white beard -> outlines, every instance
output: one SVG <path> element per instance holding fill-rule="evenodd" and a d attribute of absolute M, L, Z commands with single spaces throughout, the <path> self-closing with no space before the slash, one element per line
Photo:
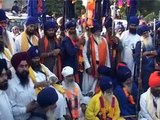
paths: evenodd
<path fill-rule="evenodd" d="M 54 111 L 52 110 L 48 110 L 46 114 L 47 118 L 47 120 L 56 120 L 55 116 L 54 115 Z"/>
<path fill-rule="evenodd" d="M 113 94 L 106 94 L 105 92 L 104 97 L 107 101 L 109 101 L 110 104 L 112 101 Z"/>
<path fill-rule="evenodd" d="M 141 39 L 146 47 L 148 46 L 152 47 L 150 46 L 153 46 L 152 40 L 151 36 L 150 36 L 146 38 L 145 39 L 142 35 Z"/>
<path fill-rule="evenodd" d="M 101 36 L 97 36 L 93 35 L 94 38 L 97 43 L 99 44 L 103 41 L 101 41 Z"/>

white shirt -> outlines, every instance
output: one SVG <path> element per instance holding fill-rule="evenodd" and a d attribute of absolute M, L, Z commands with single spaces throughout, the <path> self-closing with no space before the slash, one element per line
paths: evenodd
<path fill-rule="evenodd" d="M 152 120 L 151 116 L 150 115 L 147 110 L 147 93 L 146 92 L 144 93 L 140 96 L 140 105 L 141 111 L 140 109 L 139 116 L 140 116 L 139 120 Z"/>
<path fill-rule="evenodd" d="M 14 120 L 12 112 L 11 105 L 10 105 L 8 97 L 5 91 L 1 91 L 0 89 L 0 120 Z"/>
<path fill-rule="evenodd" d="M 124 61 L 132 72 L 132 76 L 134 72 L 134 62 L 132 50 L 134 48 L 135 50 L 136 44 L 139 40 L 140 42 L 140 36 L 137 34 L 134 35 L 129 33 L 129 30 L 125 31 L 124 31 L 121 36 L 120 40 L 121 40 L 123 48 L 121 56 L 123 63 Z"/>
<path fill-rule="evenodd" d="M 67 106 L 65 98 L 60 92 L 55 89 L 58 95 L 58 101 L 56 102 L 57 106 L 54 113 L 55 114 L 55 118 L 58 119 L 58 118 L 62 120 L 63 120 L 63 115 L 66 115 L 66 110 Z M 36 78 L 37 83 L 38 82 L 42 82 L 46 80 L 46 76 L 41 72 L 37 72 L 33 71 Z M 43 66 L 47 72 L 48 76 L 47 77 L 48 79 L 51 75 L 52 76 L 56 77 L 55 74 L 52 73 L 47 67 L 43 65 Z M 51 86 L 51 87 L 55 88 L 52 86 Z"/>
<path fill-rule="evenodd" d="M 11 103 L 13 113 L 14 117 L 15 120 L 24 120 L 28 119 L 28 118 L 30 115 L 30 113 L 26 113 L 26 106 L 32 101 L 36 99 L 36 94 L 34 88 L 34 86 L 31 80 L 29 81 L 28 86 L 27 84 L 24 88 L 20 83 L 20 81 L 16 74 L 9 82 L 9 87 L 6 92 L 7 92 L 7 94 Z"/>
<path fill-rule="evenodd" d="M 16 49 L 15 48 L 14 39 L 13 41 L 12 33 L 9 31 L 7 31 L 8 39 L 9 39 L 12 51 L 13 52 L 9 51 L 13 54 L 14 54 Z"/>
<path fill-rule="evenodd" d="M 15 51 L 16 53 L 21 52 L 21 48 L 22 44 L 21 46 L 22 40 L 21 36 L 22 37 L 21 33 L 20 35 L 18 35 L 15 39 L 15 47 L 16 45 Z M 38 37 L 37 36 L 33 35 L 32 37 L 31 35 L 30 42 L 33 43 L 32 39 L 33 39 L 33 36 L 36 37 L 37 39 L 37 44 L 38 42 Z M 29 48 L 31 46 L 28 42 Z"/>

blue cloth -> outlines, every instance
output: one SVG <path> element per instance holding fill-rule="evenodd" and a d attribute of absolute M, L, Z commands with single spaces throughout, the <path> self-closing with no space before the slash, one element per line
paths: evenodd
<path fill-rule="evenodd" d="M 58 98 L 58 94 L 56 92 L 54 88 L 50 87 L 47 87 L 45 88 L 39 92 L 38 96 L 37 97 L 37 101 L 39 105 L 43 108 L 47 107 L 51 105 L 53 105 L 57 102 Z"/>
<path fill-rule="evenodd" d="M 135 16 L 131 16 L 129 19 L 129 25 L 134 25 L 138 26 L 139 24 L 139 19 Z"/>
<path fill-rule="evenodd" d="M 158 29 L 160 27 L 160 23 L 159 21 L 156 25 L 156 29 Z"/>
<path fill-rule="evenodd" d="M 117 77 L 120 83 L 126 82 L 125 81 L 129 78 L 131 78 L 131 70 L 126 66 L 120 66 L 122 67 L 118 67 L 117 72 Z"/>
<path fill-rule="evenodd" d="M 112 27 L 112 23 L 113 21 L 111 17 L 107 17 L 109 18 L 106 18 L 105 22 L 104 26 L 105 24 L 106 29 L 110 29 L 108 28 Z"/>
<path fill-rule="evenodd" d="M 47 30 L 53 28 L 53 30 L 56 26 L 56 21 L 50 20 L 48 21 L 46 21 L 44 25 L 44 29 Z"/>
<path fill-rule="evenodd" d="M 99 86 L 102 92 L 106 91 L 107 89 L 111 89 L 113 87 L 111 78 L 109 77 L 104 76 L 100 78 L 99 81 Z"/>
<path fill-rule="evenodd" d="M 101 24 L 96 21 L 94 21 L 93 24 L 93 28 L 91 28 L 91 32 L 94 33 L 98 31 L 99 32 L 103 31 L 102 30 L 102 28 Z"/>
<path fill-rule="evenodd" d="M 145 92 L 148 88 L 149 87 L 148 84 L 148 80 L 150 75 L 154 70 L 155 69 L 154 58 L 152 57 L 148 57 L 144 56 L 142 59 L 142 70 L 141 74 L 142 72 L 141 79 L 142 77 L 143 87 L 144 87 L 143 92 Z M 137 67 L 139 70 L 140 60 L 141 44 L 140 40 L 139 42 L 137 42 L 135 50 L 135 53 L 134 60 Z M 148 46 L 143 46 L 143 52 L 148 51 L 155 50 L 154 47 Z"/>
<path fill-rule="evenodd" d="M 137 30 L 137 34 L 139 34 L 141 36 L 143 33 L 148 32 L 149 32 L 150 29 L 149 28 L 147 25 L 142 25 L 138 27 Z"/>
<path fill-rule="evenodd" d="M 0 9 L 0 21 L 8 20 L 7 19 L 7 17 L 4 10 L 2 9 Z"/>
<path fill-rule="evenodd" d="M 115 89 L 114 91 L 114 95 L 115 95 L 119 103 L 119 105 L 121 113 L 122 116 L 131 115 L 136 115 L 136 105 L 131 104 L 128 100 L 128 99 L 125 94 L 123 90 L 122 86 L 118 85 Z M 135 83 L 133 83 L 132 86 L 131 95 L 133 96 L 135 103 L 137 103 L 137 99 L 138 89 Z"/>
<path fill-rule="evenodd" d="M 71 20 L 65 23 L 65 29 L 69 29 L 73 27 L 75 28 L 76 26 L 76 21 L 75 20 Z"/>
<path fill-rule="evenodd" d="M 33 24 L 37 24 L 38 22 L 37 18 L 30 16 L 29 16 L 26 21 L 25 25 L 27 26 Z"/>
<path fill-rule="evenodd" d="M 102 65 L 100 66 L 99 66 L 97 70 L 99 74 L 107 76 L 111 76 L 111 68 L 110 68 L 106 66 Z"/>
<path fill-rule="evenodd" d="M 69 37 L 65 37 L 62 42 L 61 46 L 62 56 L 62 67 L 69 66 L 73 68 L 74 70 L 74 74 L 78 73 L 78 58 L 77 60 L 78 50 L 79 50 L 78 47 L 74 46 Z"/>
<path fill-rule="evenodd" d="M 40 52 L 38 48 L 38 46 L 31 46 L 28 50 L 27 52 L 30 59 L 32 59 L 36 57 L 39 57 L 40 56 Z"/>

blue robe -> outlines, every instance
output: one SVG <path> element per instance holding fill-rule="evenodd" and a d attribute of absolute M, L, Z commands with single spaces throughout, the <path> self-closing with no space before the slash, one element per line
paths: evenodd
<path fill-rule="evenodd" d="M 154 71 L 155 67 L 154 58 L 152 57 L 148 57 L 144 56 L 142 59 L 142 70 L 141 77 L 143 84 L 143 92 L 147 91 L 148 87 L 149 89 L 148 82 L 150 74 Z M 140 40 L 139 42 L 137 42 L 135 51 L 135 55 L 134 59 L 137 67 L 139 70 L 138 66 L 139 68 L 140 60 L 141 44 Z M 155 50 L 153 46 L 143 46 L 143 52 L 147 51 L 151 51 Z"/>
<path fill-rule="evenodd" d="M 62 42 L 61 46 L 62 56 L 62 67 L 69 66 L 73 68 L 74 70 L 74 74 L 78 73 L 78 57 L 77 59 L 78 53 L 78 49 L 79 51 L 78 47 L 74 46 L 69 37 L 65 37 Z"/>
<path fill-rule="evenodd" d="M 114 91 L 114 95 L 116 96 L 119 103 L 119 105 L 122 117 L 123 116 L 132 115 L 136 115 L 136 104 L 134 105 L 129 102 L 128 99 L 125 94 L 121 85 L 117 85 L 117 86 Z M 137 99 L 138 89 L 136 84 L 134 83 L 133 82 L 131 94 L 133 96 L 135 103 L 137 103 Z"/>

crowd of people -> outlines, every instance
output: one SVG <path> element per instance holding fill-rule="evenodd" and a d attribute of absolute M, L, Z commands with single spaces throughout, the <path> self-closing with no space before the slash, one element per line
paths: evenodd
<path fill-rule="evenodd" d="M 8 23 L 8 19 L 3 9 L 0 9 L 0 120 L 84 120 L 159 120 L 160 118 L 159 102 L 160 94 L 160 49 L 159 45 L 154 45 L 158 42 L 153 41 L 152 31 L 146 22 L 139 24 L 139 19 L 135 16 L 130 17 L 127 30 L 122 23 L 118 23 L 117 28 L 113 30 L 113 20 L 109 17 L 104 21 L 103 32 L 102 27 L 97 21 L 93 21 L 93 27 L 87 29 L 82 18 L 69 20 L 63 25 L 63 17 L 56 20 L 47 20 L 44 24 L 43 29 L 38 28 L 38 21 L 35 17 L 28 16 L 25 22 L 25 27 L 23 32 L 19 32 L 17 25 L 12 29 L 12 33 L 7 30 Z M 160 40 L 160 22 L 156 22 L 156 36 L 155 40 Z"/>

